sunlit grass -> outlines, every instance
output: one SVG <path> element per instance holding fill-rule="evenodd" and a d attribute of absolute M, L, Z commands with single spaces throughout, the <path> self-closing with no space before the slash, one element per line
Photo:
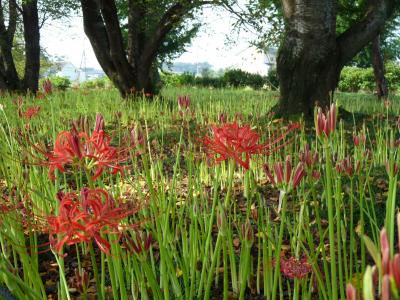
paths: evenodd
<path fill-rule="evenodd" d="M 100 299 L 226 299 L 230 297 L 242 299 L 274 299 L 276 295 L 286 299 L 344 299 L 346 283 L 351 282 L 357 287 L 370 259 L 362 237 L 366 232 L 374 245 L 379 245 L 379 230 L 385 223 L 393 248 L 395 212 L 398 206 L 396 166 L 400 163 L 398 148 L 399 131 L 395 117 L 400 111 L 400 99 L 394 96 L 386 106 L 372 96 L 357 94 L 336 94 L 338 105 L 356 114 L 358 122 L 338 120 L 329 138 L 315 136 L 315 128 L 309 127 L 287 132 L 289 123 L 274 119 L 270 112 L 279 98 L 276 92 L 224 89 L 167 88 L 162 91 L 161 98 L 122 100 L 116 90 L 72 90 L 47 96 L 43 99 L 24 98 L 20 107 L 15 104 L 16 96 L 5 96 L 0 99 L 0 188 L 2 195 L 0 202 L 0 285 L 5 285 L 18 299 L 45 299 L 51 294 L 61 299 L 90 298 L 94 293 Z M 135 212 L 112 226 L 113 232 L 102 229 L 101 237 L 110 243 L 109 251 L 99 251 L 104 244 L 96 241 L 61 247 L 67 257 L 50 250 L 47 218 L 59 212 L 61 192 L 79 193 L 87 188 L 105 190 L 121 204 L 136 208 Z M 125 174 L 110 174 L 107 169 L 96 179 L 89 175 L 94 162 L 90 156 L 56 172 L 55 181 L 50 179 L 43 155 L 37 149 L 52 151 L 57 135 L 64 130 L 71 130 L 72 124 L 80 131 L 85 117 L 92 133 L 97 112 L 102 114 L 113 148 L 122 145 L 132 129 L 135 137 L 144 138 L 139 148 L 132 146 L 130 160 L 121 162 Z M 220 114 L 226 114 L 226 122 L 250 126 L 243 130 L 253 137 L 258 133 L 260 144 L 278 141 L 260 154 L 251 153 L 250 164 L 235 165 L 240 160 L 229 151 L 237 149 L 238 143 L 225 148 L 231 158 L 217 165 L 206 148 L 215 140 L 209 126 L 224 128 Z M 265 173 L 265 164 L 274 167 L 271 172 L 305 168 L 305 173 L 294 189 L 286 180 L 287 185 L 272 184 Z M 32 106 L 41 106 L 39 113 L 28 120 L 18 113 Z M 178 108 L 178 95 L 190 95 L 190 109 Z M 56 267 L 54 279 L 43 273 L 43 265 Z M 306 167 L 304 159 L 307 145 L 315 160 Z M 85 286 L 78 286 L 74 278 L 81 278 L 84 273 L 89 275 Z M 354 144 L 353 134 L 362 138 L 358 146 Z M 206 143 L 202 143 L 205 135 L 210 136 Z M 363 120 L 358 113 L 367 114 Z"/>

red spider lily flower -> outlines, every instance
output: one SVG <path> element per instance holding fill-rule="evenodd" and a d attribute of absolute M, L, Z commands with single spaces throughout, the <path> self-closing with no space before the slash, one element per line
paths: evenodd
<path fill-rule="evenodd" d="M 384 300 L 389 300 L 392 298 L 391 295 L 391 279 L 389 275 L 385 275 L 383 276 L 382 289 L 382 295 L 381 299 Z"/>
<path fill-rule="evenodd" d="M 89 243 L 94 240 L 102 252 L 110 254 L 110 243 L 101 235 L 107 233 L 120 234 L 121 221 L 129 216 L 134 214 L 138 211 L 130 209 L 125 206 L 121 206 L 117 207 L 115 200 L 104 190 L 83 188 L 79 195 L 72 192 L 64 195 L 59 205 L 59 211 L 57 216 L 51 216 L 47 217 L 50 243 L 57 253 L 61 253 L 65 244 L 70 245 L 81 243 Z"/>
<path fill-rule="evenodd" d="M 40 100 L 45 98 L 45 95 L 39 91 L 36 95 L 36 99 L 39 99 Z"/>
<path fill-rule="evenodd" d="M 79 271 L 76 269 L 75 268 L 74 275 L 74 276 L 69 279 L 69 282 L 71 287 L 76 289 L 80 294 L 83 294 L 89 286 L 90 280 L 89 274 L 86 270 L 82 269 Z"/>
<path fill-rule="evenodd" d="M 264 145 L 263 153 L 267 155 L 269 155 L 278 150 L 282 148 L 290 142 L 290 140 L 285 142 L 284 141 L 284 140 L 289 133 L 300 128 L 301 125 L 298 123 L 291 123 L 286 127 L 282 128 L 278 134 L 275 133 L 270 136 L 263 145 Z"/>
<path fill-rule="evenodd" d="M 295 170 L 292 168 L 291 159 L 290 155 L 288 155 L 284 163 L 280 162 L 274 163 L 272 169 L 265 163 L 264 168 L 265 173 L 271 184 L 280 189 L 286 192 L 290 191 L 292 189 L 296 189 L 305 175 L 306 174 L 303 163 L 299 162 Z"/>
<path fill-rule="evenodd" d="M 395 176 L 397 175 L 399 171 L 399 167 L 398 166 L 396 162 L 395 164 L 395 162 L 391 165 L 389 161 L 386 161 L 385 165 L 387 173 L 390 176 Z"/>
<path fill-rule="evenodd" d="M 346 291 L 346 296 L 347 300 L 357 300 L 357 292 L 353 285 L 351 284 L 347 284 Z"/>
<path fill-rule="evenodd" d="M 254 231 L 251 224 L 249 220 L 246 220 L 246 222 L 241 224 L 241 231 L 243 239 L 248 241 L 249 242 L 253 242 L 254 238 Z"/>
<path fill-rule="evenodd" d="M 382 270 L 383 274 L 389 274 L 390 270 L 390 248 L 387 233 L 385 229 L 383 229 L 380 234 L 381 251 L 382 259 Z"/>
<path fill-rule="evenodd" d="M 19 112 L 20 117 L 26 118 L 27 119 L 31 119 L 36 116 L 39 112 L 41 108 L 40 106 L 30 106 L 32 107 L 28 107 L 24 112 L 20 111 Z"/>
<path fill-rule="evenodd" d="M 312 272 L 312 268 L 310 264 L 308 263 L 307 258 L 302 258 L 301 260 L 294 258 L 296 257 L 291 257 L 288 259 L 284 258 L 286 257 L 281 257 L 280 268 L 282 273 L 287 277 L 291 279 L 300 279 L 305 278 L 308 274 Z"/>
<path fill-rule="evenodd" d="M 13 104 L 19 109 L 21 108 L 24 102 L 24 100 L 20 95 L 18 98 L 13 100 Z"/>
<path fill-rule="evenodd" d="M 388 238 L 386 230 L 382 229 L 380 234 L 381 254 L 381 262 L 383 279 L 384 279 L 382 287 L 382 297 L 386 293 L 390 294 L 390 287 L 384 292 L 385 277 L 390 281 L 392 281 L 397 289 L 400 289 L 400 253 L 396 253 L 391 260 L 390 253 L 390 247 Z M 398 215 L 398 229 L 400 229 L 399 217 Z M 400 244 L 400 239 L 399 242 Z"/>
<path fill-rule="evenodd" d="M 323 134 L 325 137 L 329 137 L 335 130 L 336 126 L 336 107 L 333 103 L 330 107 L 329 111 L 327 111 L 325 115 L 320 107 L 319 109 L 318 107 L 316 115 L 315 120 L 316 133 L 318 137 L 322 137 Z"/>
<path fill-rule="evenodd" d="M 213 137 L 211 138 L 207 136 L 203 139 L 203 143 L 207 150 L 209 158 L 214 158 L 217 163 L 228 159 L 232 159 L 237 163 L 247 170 L 249 167 L 249 163 L 251 155 L 258 153 L 265 147 L 258 143 L 260 136 L 255 131 L 251 129 L 249 125 L 241 126 L 236 123 L 227 123 L 220 127 L 214 126 L 212 127 Z M 244 155 L 246 159 L 242 159 Z"/>
<path fill-rule="evenodd" d="M 226 123 L 227 121 L 227 115 L 224 113 L 220 113 L 218 117 L 219 124 L 220 123 Z"/>
<path fill-rule="evenodd" d="M 46 79 L 43 83 L 42 85 L 43 91 L 45 95 L 49 95 L 52 94 L 53 90 L 53 86 L 51 81 L 48 79 Z"/>
<path fill-rule="evenodd" d="M 321 173 L 317 170 L 313 170 L 311 175 L 313 179 L 318 180 L 321 178 Z"/>
<path fill-rule="evenodd" d="M 390 244 L 387 233 L 385 228 L 380 231 L 380 256 L 381 254 L 380 268 L 379 272 L 377 266 L 372 266 L 371 277 L 370 279 L 375 289 L 381 282 L 380 292 L 381 291 L 380 299 L 396 299 L 397 296 L 400 289 L 400 253 L 396 253 L 393 257 L 391 257 L 390 250 Z M 397 229 L 400 233 L 400 214 L 397 214 Z M 347 300 L 353 300 L 352 296 L 347 293 Z M 400 238 L 398 242 L 400 244 Z"/>
<path fill-rule="evenodd" d="M 358 161 L 355 163 L 353 163 L 352 158 L 349 156 L 348 156 L 344 159 L 339 161 L 336 165 L 336 169 L 338 173 L 346 174 L 349 177 L 353 177 L 355 173 L 358 173 L 360 169 L 360 162 Z"/>
<path fill-rule="evenodd" d="M 309 144 L 306 144 L 303 151 L 300 151 L 299 159 L 306 167 L 311 168 L 316 164 L 319 162 L 319 156 L 318 152 L 311 152 Z"/>
<path fill-rule="evenodd" d="M 122 240 L 124 245 L 129 252 L 139 254 L 143 252 L 147 252 L 149 250 L 152 243 L 153 238 L 151 233 L 149 234 L 145 232 L 140 233 L 136 231 L 136 240 L 127 234 L 124 235 Z"/>
<path fill-rule="evenodd" d="M 365 145 L 366 140 L 366 136 L 363 134 L 358 134 L 360 135 L 353 134 L 353 142 L 356 147 L 357 147 L 361 145 Z"/>
<path fill-rule="evenodd" d="M 244 169 L 248 170 L 251 156 L 260 153 L 268 155 L 279 149 L 286 144 L 281 141 L 293 130 L 299 128 L 299 124 L 290 124 L 286 130 L 277 137 L 273 136 L 264 143 L 260 144 L 258 143 L 260 138 L 259 134 L 252 129 L 249 125 L 240 126 L 235 122 L 233 123 L 226 123 L 219 127 L 215 126 L 212 126 L 212 137 L 205 136 L 202 141 L 205 147 L 209 158 L 214 159 L 217 163 L 228 159 L 233 159 L 237 164 L 241 165 Z"/>
<path fill-rule="evenodd" d="M 64 131 L 59 134 L 56 139 L 53 150 L 50 153 L 42 151 L 36 147 L 37 150 L 41 152 L 47 157 L 47 160 L 41 164 L 48 166 L 50 178 L 54 178 L 54 173 L 57 168 L 61 172 L 65 172 L 65 165 L 71 165 L 79 169 L 85 169 L 92 172 L 92 180 L 95 180 L 103 173 L 104 169 L 111 169 L 113 174 L 122 173 L 123 169 L 121 163 L 126 162 L 130 156 L 130 149 L 134 147 L 133 143 L 126 147 L 122 147 L 118 148 L 111 146 L 111 138 L 103 131 L 104 121 L 102 115 L 97 115 L 95 127 L 91 135 L 85 132 L 78 132 L 75 126 L 71 131 Z"/>
<path fill-rule="evenodd" d="M 238 112 L 236 112 L 234 116 L 236 122 L 237 120 L 241 121 L 244 119 L 242 118 L 244 118 L 242 113 Z"/>
<path fill-rule="evenodd" d="M 180 96 L 178 97 L 178 101 L 179 109 L 182 110 L 188 110 L 190 106 L 191 101 L 190 100 L 189 96 Z"/>

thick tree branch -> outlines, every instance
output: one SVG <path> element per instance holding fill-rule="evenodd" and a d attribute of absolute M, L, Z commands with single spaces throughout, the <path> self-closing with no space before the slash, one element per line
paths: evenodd
<path fill-rule="evenodd" d="M 285 19 L 290 19 L 294 13 L 295 9 L 295 1 L 293 0 L 281 0 L 282 6 L 283 16 L 284 14 Z"/>
<path fill-rule="evenodd" d="M 180 1 L 172 5 L 165 13 L 161 19 L 158 25 L 156 30 L 149 41 L 144 46 L 140 60 L 140 64 L 146 67 L 150 65 L 157 53 L 157 51 L 167 35 L 176 25 L 183 21 L 186 14 L 192 10 L 199 7 L 210 4 L 215 4 L 220 3 L 220 1 L 214 0 L 197 1 L 189 0 L 184 1 Z"/>
<path fill-rule="evenodd" d="M 134 70 L 137 70 L 137 60 L 141 53 L 143 49 L 143 45 L 145 41 L 145 37 L 143 28 L 141 28 L 145 26 L 143 19 L 144 20 L 146 12 L 146 5 L 143 0 L 129 0 L 128 7 L 129 5 L 128 16 L 128 38 L 127 51 L 129 64 L 131 65 Z"/>
<path fill-rule="evenodd" d="M 15 32 L 16 32 L 18 17 L 17 4 L 15 0 L 9 0 L 9 22 L 7 30 L 8 38 L 9 43 L 12 44 L 14 39 Z"/>
<path fill-rule="evenodd" d="M 385 68 L 384 61 L 381 50 L 380 41 L 380 37 L 379 35 L 373 38 L 371 45 L 372 63 L 376 85 L 377 95 L 379 99 L 388 97 L 388 88 L 387 81 L 385 77 Z"/>
<path fill-rule="evenodd" d="M 24 89 L 35 93 L 38 89 L 38 85 L 40 68 L 40 37 L 39 20 L 37 0 L 33 0 L 22 3 L 23 15 L 24 37 L 25 43 L 25 71 L 23 83 L 24 85 Z"/>
<path fill-rule="evenodd" d="M 114 72 L 116 72 L 116 69 L 113 64 L 112 59 L 110 55 L 110 47 L 107 33 L 100 10 L 100 7 L 97 5 L 96 0 L 80 0 L 83 14 L 84 30 L 91 43 L 92 46 L 99 63 L 107 75 L 112 78 Z"/>
<path fill-rule="evenodd" d="M 390 17 L 394 11 L 396 4 L 395 5 L 396 0 L 374 0 L 368 5 L 365 17 L 351 27 L 337 38 L 338 47 L 340 51 L 340 60 L 339 64 L 343 66 L 349 61 L 363 48 L 377 36 L 382 29 L 385 23 Z"/>
<path fill-rule="evenodd" d="M 118 17 L 117 8 L 114 0 L 100 0 L 100 8 L 104 22 L 107 35 L 109 43 L 110 51 L 110 56 L 113 62 L 115 67 L 119 70 L 119 76 L 122 76 L 121 81 L 128 82 L 133 82 L 134 78 L 132 69 L 128 63 L 125 52 L 121 30 Z"/>
<path fill-rule="evenodd" d="M 1 72 L 4 76 L 4 82 L 6 82 L 7 86 L 13 89 L 18 89 L 20 85 L 20 81 L 16 69 L 12 54 L 12 40 L 10 41 L 9 33 L 5 25 L 3 5 L 2 1 L 0 0 L 0 57 L 2 65 L 2 69 Z"/>
<path fill-rule="evenodd" d="M 2 36 L 6 35 L 7 30 L 6 29 L 4 15 L 3 5 L 2 0 L 0 0 L 0 35 Z"/>

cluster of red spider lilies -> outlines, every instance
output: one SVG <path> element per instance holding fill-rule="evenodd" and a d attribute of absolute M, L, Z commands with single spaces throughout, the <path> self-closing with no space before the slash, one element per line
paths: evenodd
<path fill-rule="evenodd" d="M 58 213 L 47 217 L 50 245 L 58 254 L 62 255 L 64 244 L 73 245 L 79 243 L 85 243 L 89 244 L 94 241 L 102 252 L 110 254 L 110 243 L 104 236 L 109 233 L 115 234 L 121 238 L 123 228 L 135 228 L 135 225 L 129 224 L 128 218 L 134 215 L 138 210 L 120 202 L 112 197 L 109 192 L 96 186 L 96 181 L 105 173 L 123 175 L 127 164 L 131 157 L 136 154 L 143 140 L 135 137 L 133 132 L 128 137 L 123 145 L 118 147 L 112 145 L 112 138 L 104 131 L 104 118 L 98 113 L 93 131 L 89 132 L 86 126 L 74 124 L 70 131 L 63 131 L 58 134 L 51 151 L 47 151 L 35 145 L 32 145 L 41 157 L 35 156 L 39 164 L 49 169 L 49 177 L 54 180 L 57 173 L 64 173 L 70 170 L 74 172 L 81 172 L 87 176 L 89 185 L 76 192 L 58 193 Z M 208 157 L 217 163 L 228 160 L 233 161 L 246 170 L 250 168 L 251 157 L 258 154 L 269 155 L 287 144 L 286 136 L 293 131 L 300 128 L 299 124 L 291 124 L 277 136 L 270 137 L 266 142 L 260 143 L 261 136 L 248 125 L 239 125 L 236 121 L 228 124 L 226 115 L 220 115 L 221 126 L 211 126 L 211 132 L 201 140 Z M 280 190 L 286 192 L 296 188 L 308 172 L 316 179 L 321 175 L 312 168 L 318 160 L 318 153 L 311 153 L 307 146 L 300 156 L 300 163 L 294 169 L 290 155 L 284 162 L 277 162 L 272 165 L 265 165 L 264 170 L 271 184 Z M 317 135 L 321 138 L 328 138 L 335 129 L 336 119 L 336 109 L 333 104 L 326 115 L 319 109 L 316 120 L 316 127 Z M 306 260 L 288 259 L 281 257 L 280 262 L 280 267 L 283 273 L 292 278 L 302 278 L 312 270 Z M 146 235 L 144 244 L 137 242 L 130 243 L 134 252 L 150 249 L 151 235 Z M 179 111 L 184 112 L 190 110 L 190 100 L 188 96 L 178 98 Z M 40 107 L 32 107 L 25 111 L 20 110 L 21 117 L 31 118 L 40 111 Z M 341 167 L 344 171 L 350 168 L 350 161 L 344 161 Z M 49 85 L 46 90 L 50 91 Z"/>

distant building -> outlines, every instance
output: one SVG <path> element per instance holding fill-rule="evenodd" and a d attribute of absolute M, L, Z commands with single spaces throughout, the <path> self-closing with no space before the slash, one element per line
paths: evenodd
<path fill-rule="evenodd" d="M 93 68 L 76 68 L 72 63 L 68 62 L 58 62 L 57 65 L 57 70 L 58 71 L 54 72 L 55 76 L 67 77 L 71 82 L 77 82 L 81 83 L 90 80 L 101 78 L 105 76 L 106 76 L 104 72 L 104 71 Z"/>
<path fill-rule="evenodd" d="M 232 58 L 232 64 L 226 68 L 229 69 L 240 69 L 247 72 L 264 76 L 268 75 L 269 71 L 276 69 L 277 48 L 270 48 L 265 51 L 260 50 L 255 47 L 247 47 L 247 48 L 237 53 L 235 58 Z M 217 75 L 224 72 L 222 70 L 216 71 L 210 63 L 206 62 L 189 63 L 185 62 L 175 62 L 170 65 L 164 65 L 162 69 L 166 70 L 175 74 L 190 73 L 200 77 L 210 71 Z"/>
<path fill-rule="evenodd" d="M 72 63 L 68 62 L 57 62 L 57 67 L 56 65 L 57 71 L 55 72 L 55 76 L 59 76 L 68 78 L 71 82 L 74 82 L 78 80 L 79 72 L 78 70 Z"/>
<path fill-rule="evenodd" d="M 92 68 L 82 68 L 78 70 L 79 72 L 79 82 L 83 82 L 85 81 L 97 79 L 105 77 L 106 75 L 103 70 L 100 70 Z"/>
<path fill-rule="evenodd" d="M 189 73 L 197 76 L 201 76 L 202 71 L 205 70 L 210 70 L 212 69 L 212 65 L 210 63 L 206 62 L 191 63 L 183 62 L 174 62 L 174 63 L 170 65 L 166 64 L 162 66 L 162 69 L 177 74 Z"/>
<path fill-rule="evenodd" d="M 276 67 L 277 49 L 273 48 L 269 48 L 266 52 L 258 49 L 254 47 L 250 47 L 242 51 L 237 54 L 237 62 L 236 62 L 230 66 L 230 69 L 240 69 L 247 72 L 252 73 L 259 74 L 265 76 L 267 75 L 269 71 L 275 69 Z"/>

